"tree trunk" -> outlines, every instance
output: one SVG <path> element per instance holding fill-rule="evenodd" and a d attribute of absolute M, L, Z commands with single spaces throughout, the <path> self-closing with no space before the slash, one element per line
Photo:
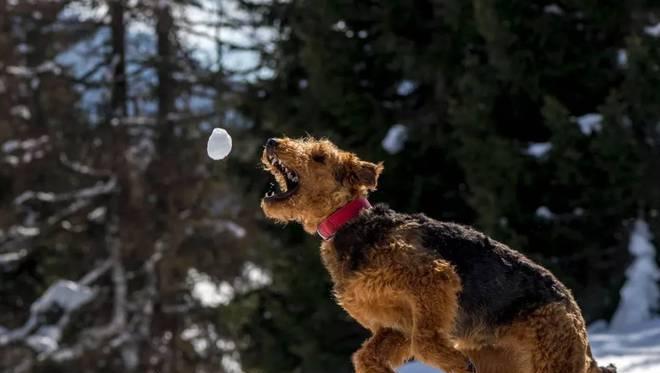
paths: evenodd
<path fill-rule="evenodd" d="M 168 114 L 171 112 L 173 105 L 173 98 L 171 74 L 172 74 L 172 44 L 170 38 L 173 26 L 173 20 L 170 7 L 167 5 L 159 5 L 156 11 L 157 15 L 157 64 L 158 86 L 157 90 L 158 102 L 158 124 L 161 126 L 167 123 Z M 161 130 L 161 132 L 169 132 Z"/>
<path fill-rule="evenodd" d="M 112 47 L 112 56 L 111 65 L 113 70 L 113 74 L 111 98 L 111 117 L 125 117 L 127 114 L 127 88 L 125 64 L 125 32 L 124 15 L 125 11 L 124 7 L 123 0 L 113 0 L 109 3 L 111 18 L 111 29 L 112 37 L 111 41 Z"/>

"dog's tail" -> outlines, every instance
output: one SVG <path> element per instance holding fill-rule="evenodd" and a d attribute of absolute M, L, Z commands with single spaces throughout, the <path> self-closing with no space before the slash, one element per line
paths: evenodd
<path fill-rule="evenodd" d="M 587 346 L 587 353 L 589 357 L 591 360 L 591 365 L 589 369 L 588 373 L 617 373 L 617 371 L 616 367 L 612 364 L 610 364 L 606 367 L 599 367 L 596 362 L 592 355 L 592 354 L 590 346 Z"/>

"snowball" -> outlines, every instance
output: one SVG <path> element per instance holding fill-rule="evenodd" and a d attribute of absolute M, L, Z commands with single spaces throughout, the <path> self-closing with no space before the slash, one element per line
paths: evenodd
<path fill-rule="evenodd" d="M 215 128 L 209 138 L 207 146 L 207 152 L 209 157 L 215 160 L 219 160 L 225 158 L 231 152 L 232 146 L 232 140 L 230 136 L 226 130 L 219 128 Z"/>

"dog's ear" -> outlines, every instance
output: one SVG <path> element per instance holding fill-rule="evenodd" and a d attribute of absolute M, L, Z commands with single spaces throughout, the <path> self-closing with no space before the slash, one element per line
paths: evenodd
<path fill-rule="evenodd" d="M 369 190 L 375 190 L 378 182 L 378 178 L 384 167 L 381 161 L 377 164 L 363 161 L 356 161 L 349 166 L 347 170 L 344 171 L 342 175 L 340 175 L 342 182 L 346 182 L 354 186 L 361 186 L 365 187 Z"/>

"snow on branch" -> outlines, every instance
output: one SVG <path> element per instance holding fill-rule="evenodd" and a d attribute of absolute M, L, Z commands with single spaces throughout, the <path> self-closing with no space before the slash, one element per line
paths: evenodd
<path fill-rule="evenodd" d="M 37 353 L 47 354 L 57 349 L 60 340 L 64 329 L 70 321 L 71 314 L 93 299 L 97 293 L 89 286 L 111 268 L 108 262 L 104 262 L 84 276 L 79 282 L 64 280 L 58 280 L 47 289 L 30 307 L 30 316 L 23 326 L 13 330 L 8 330 L 0 326 L 0 346 L 21 342 L 32 348 Z M 55 324 L 43 324 L 43 315 L 52 310 L 62 310 L 62 314 Z"/>
<path fill-rule="evenodd" d="M 75 199 L 88 199 L 114 192 L 117 188 L 117 183 L 114 178 L 110 178 L 107 182 L 97 182 L 94 186 L 73 191 L 58 194 L 49 192 L 42 192 L 26 191 L 22 193 L 14 199 L 14 204 L 19 206 L 28 201 L 35 200 L 53 203 L 72 200 Z"/>
<path fill-rule="evenodd" d="M 109 177 L 112 175 L 111 171 L 105 170 L 98 170 L 74 161 L 70 160 L 65 153 L 61 153 L 59 157 L 60 163 L 68 169 L 72 171 L 86 176 L 97 177 Z"/>
<path fill-rule="evenodd" d="M 16 252 L 23 249 L 28 249 L 26 243 L 36 236 L 52 231 L 53 228 L 65 218 L 78 212 L 89 206 L 91 203 L 89 199 L 84 199 L 80 200 L 76 200 L 63 209 L 52 215 L 42 224 L 34 226 L 24 226 L 20 225 L 11 227 L 7 234 L 0 233 L 0 252 Z"/>
<path fill-rule="evenodd" d="M 121 243 L 118 237 L 118 223 L 116 217 L 109 222 L 106 234 L 106 244 L 110 253 L 109 264 L 108 266 L 111 271 L 111 275 L 113 287 L 113 315 L 111 321 L 107 324 L 103 326 L 90 328 L 82 332 L 75 344 L 69 347 L 56 349 L 51 351 L 47 354 L 40 356 L 41 359 L 49 358 L 56 361 L 60 361 L 69 360 L 81 356 L 84 352 L 97 348 L 113 337 L 121 337 L 126 329 L 127 323 L 127 293 L 128 291 L 126 273 L 121 260 Z M 97 274 L 91 273 L 84 278 L 92 278 Z"/>

